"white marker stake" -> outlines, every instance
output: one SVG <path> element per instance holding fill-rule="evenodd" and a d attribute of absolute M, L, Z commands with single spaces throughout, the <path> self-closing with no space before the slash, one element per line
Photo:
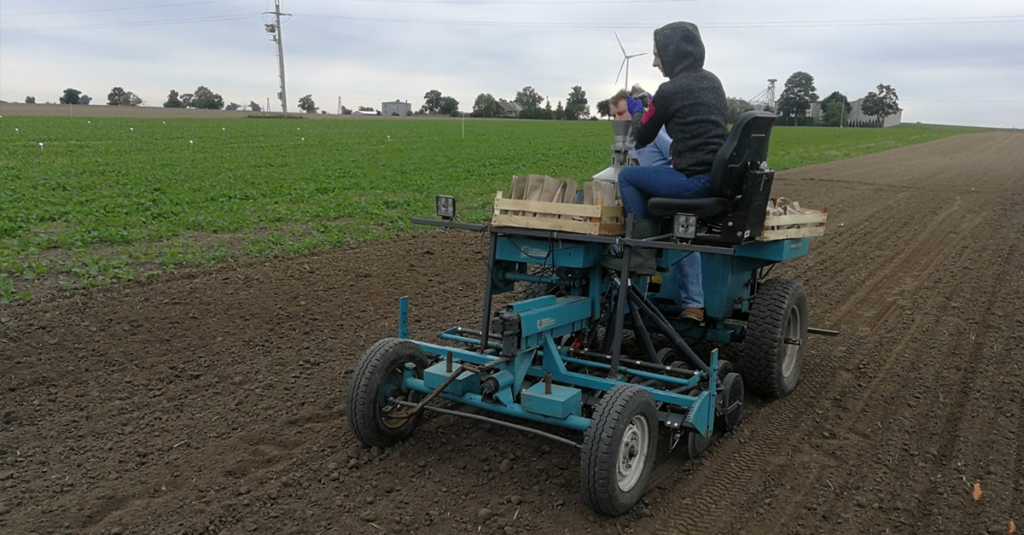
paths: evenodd
<path fill-rule="evenodd" d="M 192 147 L 194 143 L 193 140 L 189 140 L 189 144 L 190 148 Z"/>
<path fill-rule="evenodd" d="M 20 133 L 20 130 L 17 128 L 15 128 L 16 135 L 18 133 Z"/>
<path fill-rule="evenodd" d="M 303 138 L 302 136 L 301 141 L 303 141 L 304 143 L 305 139 L 304 136 Z"/>
<path fill-rule="evenodd" d="M 39 146 L 41 150 L 43 149 L 44 145 L 44 143 L 43 142 L 39 142 Z"/>

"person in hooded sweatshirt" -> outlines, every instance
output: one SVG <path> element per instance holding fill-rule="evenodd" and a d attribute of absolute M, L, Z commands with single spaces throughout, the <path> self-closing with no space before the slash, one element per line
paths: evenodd
<path fill-rule="evenodd" d="M 716 196 L 710 185 L 710 175 L 714 158 L 728 136 L 726 95 L 722 84 L 714 74 L 704 69 L 705 49 L 697 26 L 687 22 L 674 22 L 654 31 L 654 64 L 669 80 L 659 87 L 645 112 L 641 100 L 628 95 L 627 102 L 633 121 L 631 133 L 639 150 L 654 141 L 663 127 L 671 139 L 671 167 L 638 166 L 622 168 L 618 179 L 624 210 L 634 215 L 634 238 L 652 237 L 659 231 L 657 222 L 647 219 L 647 200 L 652 197 L 697 198 Z M 699 257 L 693 254 L 678 262 L 673 268 L 678 270 L 684 317 L 703 321 L 703 293 Z M 651 249 L 638 249 L 635 253 L 641 271 L 652 272 L 655 251 Z"/>

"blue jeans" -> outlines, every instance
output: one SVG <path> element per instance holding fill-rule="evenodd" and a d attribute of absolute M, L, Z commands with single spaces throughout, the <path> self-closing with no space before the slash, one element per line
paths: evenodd
<path fill-rule="evenodd" d="M 700 175 L 688 177 L 671 167 L 657 167 L 636 166 L 622 168 L 618 178 L 620 191 L 625 212 L 634 214 L 636 219 L 647 219 L 646 203 L 650 197 L 691 198 L 711 197 L 710 175 Z M 685 257 L 671 267 L 677 273 L 680 295 L 680 307 L 685 308 L 704 308 L 704 299 L 700 253 L 694 253 Z"/>

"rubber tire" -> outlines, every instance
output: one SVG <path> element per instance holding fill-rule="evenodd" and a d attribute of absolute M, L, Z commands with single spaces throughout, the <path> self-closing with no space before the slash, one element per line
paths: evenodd
<path fill-rule="evenodd" d="M 773 279 L 762 283 L 751 305 L 743 347 L 742 372 L 746 386 L 756 395 L 767 398 L 782 398 L 794 390 L 799 382 L 808 340 L 809 310 L 806 294 L 801 282 L 787 279 Z M 793 369 L 789 376 L 785 376 L 782 369 L 785 330 L 790 311 L 795 307 L 799 310 L 801 342 Z"/>
<path fill-rule="evenodd" d="M 656 407 L 653 398 L 648 390 L 633 385 L 621 384 L 614 387 L 598 402 L 583 441 L 581 460 L 581 483 L 584 502 L 595 511 L 608 516 L 619 516 L 629 511 L 645 493 L 651 477 L 657 451 L 658 428 L 659 424 Z M 628 424 L 636 415 L 643 415 L 647 420 L 649 432 L 647 457 L 640 477 L 630 491 L 624 492 L 619 488 L 616 475 L 619 449 Z"/>
<path fill-rule="evenodd" d="M 530 282 L 525 282 L 520 285 L 518 293 L 518 300 L 523 301 L 548 295 L 555 295 L 558 291 L 558 286 L 553 284 Z M 533 275 L 550 276 L 554 274 L 554 266 L 546 265 L 544 266 L 532 265 L 528 268 L 527 273 Z"/>
<path fill-rule="evenodd" d="M 408 340 L 392 338 L 386 338 L 380 340 L 368 349 L 360 361 L 350 381 L 347 406 L 347 417 L 350 429 L 359 441 L 369 447 L 376 446 L 382 448 L 388 447 L 406 439 L 414 432 L 422 413 L 416 415 L 400 426 L 395 428 L 387 427 L 382 421 L 378 398 L 386 380 L 395 368 L 402 366 L 407 362 L 412 362 L 421 374 L 428 364 L 428 358 L 419 346 Z"/>
<path fill-rule="evenodd" d="M 734 414 L 728 418 L 724 415 L 716 415 L 716 428 L 724 430 L 726 432 L 730 432 L 736 429 L 743 417 L 744 389 L 743 379 L 741 375 L 733 372 L 725 375 L 722 381 L 722 389 L 718 392 L 719 408 L 725 408 L 729 406 L 738 399 L 740 405 L 737 410 L 738 414 Z"/>

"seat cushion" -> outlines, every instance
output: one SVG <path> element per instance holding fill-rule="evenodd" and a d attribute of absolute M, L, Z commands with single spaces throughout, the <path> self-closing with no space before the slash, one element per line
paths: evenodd
<path fill-rule="evenodd" d="M 731 203 L 729 199 L 716 197 L 689 199 L 663 198 L 654 197 L 649 199 L 647 205 L 648 214 L 653 217 L 671 217 L 678 213 L 692 214 L 701 219 L 713 218 L 727 215 L 731 209 Z"/>

